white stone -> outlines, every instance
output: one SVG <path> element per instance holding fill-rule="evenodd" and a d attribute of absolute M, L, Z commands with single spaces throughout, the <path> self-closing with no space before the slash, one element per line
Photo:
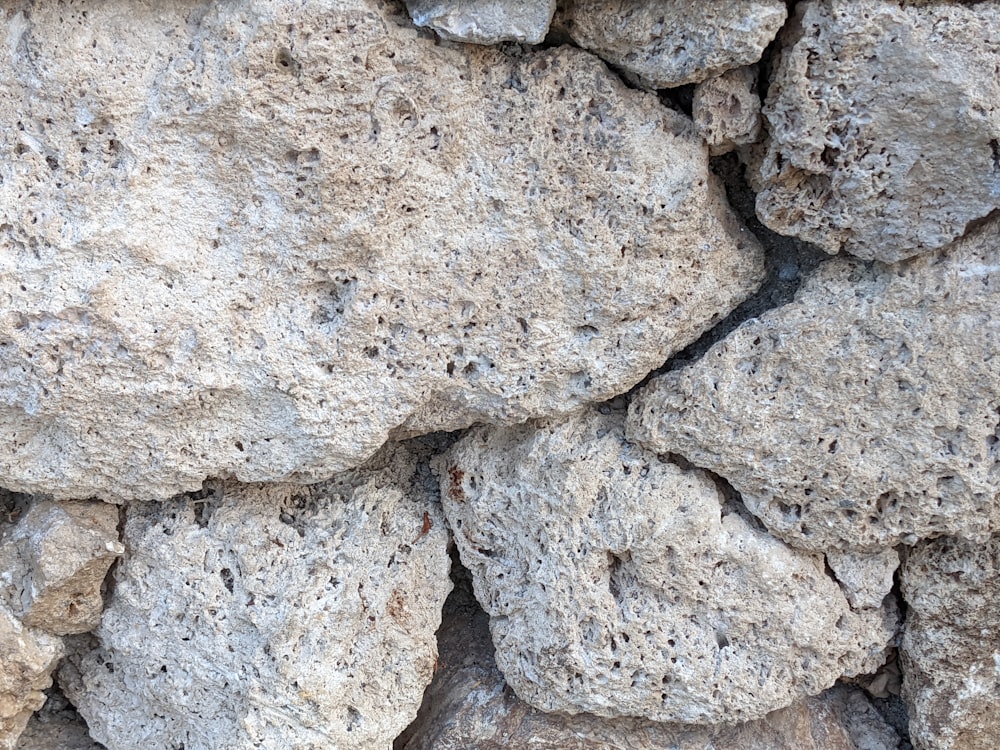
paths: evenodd
<path fill-rule="evenodd" d="M 841 676 L 875 670 L 894 631 L 896 613 L 890 599 L 885 609 L 852 610 L 838 583 L 826 574 L 823 555 L 794 550 L 750 522 L 703 471 L 682 469 L 624 440 L 622 413 L 602 415 L 592 411 L 564 422 L 543 421 L 512 428 L 475 428 L 433 464 L 441 480 L 443 502 L 463 562 L 471 572 L 477 597 L 490 617 L 497 664 L 520 699 L 543 711 L 587 712 L 606 717 L 634 716 L 659 721 L 712 724 L 752 720 L 831 686 Z"/>
<path fill-rule="evenodd" d="M 629 436 L 655 451 L 675 453 L 726 478 L 771 531 L 795 546 L 820 551 L 839 549 L 870 552 L 945 534 L 984 542 L 1000 525 L 1000 363 L 1000 218 L 987 223 L 944 250 L 892 266 L 836 258 L 822 265 L 802 286 L 794 302 L 746 322 L 690 366 L 657 377 L 630 404 Z"/>
<path fill-rule="evenodd" d="M 635 74 L 646 84 L 655 88 L 667 88 L 702 81 L 730 69 L 757 62 L 768 44 L 774 39 L 787 16 L 786 4 L 781 0 L 703 0 L 696 2 L 681 0 L 568 0 L 559 12 L 558 22 L 580 46 L 597 54 L 613 65 Z"/>
<path fill-rule="evenodd" d="M 706 150 L 690 122 L 647 93 L 628 89 L 595 57 L 568 47 L 512 57 L 487 47 L 442 45 L 413 28 L 401 7 L 372 0 L 261 0 L 203 4 L 111 0 L 79 7 L 40 3 L 26 15 L 3 11 L 0 36 L 10 42 L 0 98 L 0 140 L 0 424 L 0 486 L 64 498 L 151 499 L 197 489 L 208 475 L 251 481 L 316 481 L 362 462 L 391 437 L 566 413 L 627 390 L 752 294 L 764 276 L 760 247 L 730 212 L 708 169 Z"/>
<path fill-rule="evenodd" d="M 406 0 L 407 8 L 415 24 L 431 28 L 442 37 L 454 41 L 488 45 L 507 40 L 537 45 L 544 40 L 556 6 L 556 0 L 525 2 L 521 0 Z"/>
<path fill-rule="evenodd" d="M 216 483 L 194 498 L 129 505 L 125 511 L 125 538 L 129 553 L 115 569 L 113 592 L 93 644 L 76 644 L 59 676 L 62 686 L 88 723 L 92 736 L 111 750 L 173 747 L 182 742 L 186 750 L 260 750 L 352 748 L 385 750 L 415 716 L 424 689 L 432 677 L 436 653 L 435 633 L 450 585 L 447 530 L 430 482 L 421 480 L 409 451 L 401 448 L 376 456 L 376 463 L 313 486 Z"/>
<path fill-rule="evenodd" d="M 832 254 L 843 250 L 863 258 L 892 262 L 944 246 L 965 233 L 970 223 L 1000 207 L 1000 46 L 1000 3 L 898 2 L 891 0 L 810 0 L 796 5 L 796 16 L 783 38 L 764 108 L 769 139 L 756 157 L 757 213 L 763 223 L 778 232 L 813 242 Z"/>

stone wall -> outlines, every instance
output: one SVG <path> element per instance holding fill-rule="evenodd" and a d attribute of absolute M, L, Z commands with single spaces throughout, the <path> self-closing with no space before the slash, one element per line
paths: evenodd
<path fill-rule="evenodd" d="M 976 750 L 1000 743 L 1000 1 L 928 0 L 570 0 L 529 3 L 487 0 L 0 0 L 0 492 L 0 749 L 130 750 L 616 748 L 871 750 Z"/>

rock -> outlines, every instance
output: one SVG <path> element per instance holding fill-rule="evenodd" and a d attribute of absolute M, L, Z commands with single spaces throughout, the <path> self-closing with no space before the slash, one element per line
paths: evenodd
<path fill-rule="evenodd" d="M 826 554 L 826 560 L 842 587 L 851 606 L 855 608 L 879 607 L 894 585 L 894 575 L 899 566 L 899 556 L 895 549 L 891 548 L 868 554 L 832 550 Z"/>
<path fill-rule="evenodd" d="M 13 750 L 32 713 L 43 706 L 45 699 L 44 690 L 51 685 L 51 673 L 64 653 L 61 639 L 24 625 L 9 611 L 4 603 L 0 600 L 0 750 Z"/>
<path fill-rule="evenodd" d="M 57 502 L 37 499 L 15 525 L 0 536 L 0 596 L 25 624 L 58 635 L 87 632 L 98 625 L 103 607 L 101 585 L 110 566 L 124 551 L 118 536 L 118 508 L 96 501 Z"/>
<path fill-rule="evenodd" d="M 595 53 L 611 64 L 635 74 L 652 88 L 668 88 L 705 80 L 732 68 L 756 63 L 769 43 L 774 39 L 787 17 L 786 3 L 781 0 L 712 0 L 694 3 L 672 0 L 569 0 L 561 10 L 558 22 L 580 46 Z"/>
<path fill-rule="evenodd" d="M 693 97 L 693 120 L 709 147 L 712 156 L 728 153 L 738 146 L 753 143 L 759 139 L 761 132 L 761 104 L 757 92 L 757 66 L 747 66 L 733 69 L 700 83 L 695 87 Z"/>
<path fill-rule="evenodd" d="M 893 267 L 838 258 L 822 265 L 807 279 L 792 303 L 744 323 L 696 363 L 653 380 L 630 405 L 629 435 L 653 451 L 675 453 L 726 478 L 771 531 L 797 547 L 814 550 L 875 551 L 945 533 L 983 542 L 1000 523 L 1000 376 L 995 357 L 1000 348 L 1000 220 L 993 220 L 946 249 Z"/>
<path fill-rule="evenodd" d="M 894 633 L 896 612 L 890 600 L 885 609 L 852 610 L 836 581 L 826 575 L 823 556 L 792 549 L 763 531 L 700 470 L 686 470 L 624 441 L 622 412 L 602 415 L 592 411 L 564 422 L 545 421 L 512 428 L 476 428 L 432 464 L 441 479 L 445 510 L 463 561 L 473 576 L 477 598 L 490 616 L 497 663 L 518 697 L 540 710 L 704 724 L 730 723 L 758 718 L 832 685 L 839 676 L 872 671 L 881 663 L 883 648 Z"/>
<path fill-rule="evenodd" d="M 1000 109 L 994 105 L 1000 98 L 1000 42 L 995 32 L 1000 24 L 1000 6 L 996 3 L 903 3 L 887 0 L 813 0 L 796 5 L 796 16 L 783 39 L 764 108 L 770 136 L 756 161 L 757 214 L 771 229 L 815 243 L 832 254 L 843 250 L 863 258 L 892 262 L 944 246 L 965 233 L 970 223 L 1000 207 Z"/>
<path fill-rule="evenodd" d="M 58 691 L 53 690 L 42 709 L 33 715 L 29 721 L 16 746 L 16 750 L 102 750 L 104 749 L 90 738 L 86 725 L 80 716 Z"/>
<path fill-rule="evenodd" d="M 900 747 L 898 735 L 884 722 L 860 690 L 838 687 L 774 712 L 762 719 L 737 726 L 695 727 L 636 719 L 604 719 L 588 714 L 567 715 L 541 712 L 520 701 L 507 686 L 496 666 L 488 630 L 488 617 L 476 606 L 470 590 L 465 592 L 460 583 L 446 604 L 439 639 L 439 668 L 426 694 L 417 719 L 397 741 L 397 750 L 495 750 L 530 747 L 539 750 L 606 750 L 617 747 L 632 750 L 704 750 L 709 747 L 718 750 L 892 750 Z"/>
<path fill-rule="evenodd" d="M 903 671 L 903 692 L 910 709 L 910 734 L 916 750 L 993 750 L 1000 742 L 1000 640 L 1000 537 L 995 536 L 983 545 L 947 538 L 934 540 L 916 547 L 903 564 L 902 589 L 908 610 L 901 651 Z"/>
<path fill-rule="evenodd" d="M 187 750 L 273 748 L 384 748 L 413 720 L 437 657 L 434 636 L 449 589 L 448 535 L 430 481 L 422 479 L 407 448 L 380 453 L 374 463 L 313 486 L 218 483 L 192 498 L 129 505 L 124 514 L 128 554 L 114 570 L 114 591 L 93 642 L 76 641 L 60 674 L 61 685 L 89 725 L 92 736 L 112 750 L 183 745 Z"/>
<path fill-rule="evenodd" d="M 556 0 L 527 3 L 509 0 L 406 0 L 407 8 L 415 25 L 431 28 L 443 38 L 454 41 L 488 45 L 506 41 L 539 44 L 545 39 L 556 5 Z"/>
<path fill-rule="evenodd" d="M 198 489 L 207 475 L 250 481 L 314 482 L 364 461 L 389 438 L 566 413 L 626 391 L 756 290 L 764 274 L 760 245 L 734 218 L 709 170 L 704 146 L 687 118 L 662 106 L 654 95 L 628 89 L 594 57 L 571 47 L 510 56 L 493 48 L 436 44 L 378 0 L 306 3 L 265 0 L 199 5 L 112 0 L 84 9 L 42 4 L 26 14 L 6 12 L 0 31 L 14 49 L 0 96 L 0 121 L 20 124 L 0 132 L 0 417 L 8 437 L 0 446 L 0 486 L 62 498 L 159 499 Z"/>

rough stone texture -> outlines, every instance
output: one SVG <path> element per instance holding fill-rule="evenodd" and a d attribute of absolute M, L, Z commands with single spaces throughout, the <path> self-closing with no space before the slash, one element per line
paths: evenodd
<path fill-rule="evenodd" d="M 983 542 L 1000 521 L 1000 367 L 997 360 L 1000 343 L 1000 220 L 993 220 L 945 250 L 892 267 L 837 258 L 821 266 L 802 286 L 794 302 L 747 322 L 714 347 L 699 362 L 656 378 L 631 404 L 629 435 L 658 453 L 674 452 L 725 477 L 770 530 L 794 545 L 813 550 L 877 550 L 947 533 Z"/>
<path fill-rule="evenodd" d="M 103 607 L 101 585 L 110 566 L 125 550 L 119 541 L 117 507 L 96 501 L 78 501 L 58 502 L 38 500 L 31 504 L 18 523 L 0 534 L 0 597 L 26 625 L 40 628 L 57 635 L 86 632 L 98 625 Z"/>
<path fill-rule="evenodd" d="M 881 606 L 883 600 L 892 590 L 894 583 L 894 575 L 899 566 L 899 555 L 895 549 L 891 548 L 868 554 L 838 551 L 831 551 L 826 554 L 826 559 L 837 579 L 842 585 L 845 595 L 853 608 L 876 607 Z"/>
<path fill-rule="evenodd" d="M 709 0 L 701 2 L 688 2 L 684 0 L 569 0 L 560 8 L 558 25 L 566 30 L 576 43 L 598 55 L 613 65 L 635 74 L 646 84 L 655 88 L 667 88 L 702 81 L 729 69 L 757 62 L 766 46 L 774 39 L 787 17 L 786 3 L 781 0 Z"/>
<path fill-rule="evenodd" d="M 902 690 L 910 708 L 910 734 L 917 750 L 992 750 L 1000 745 L 1000 547 L 1000 537 L 993 537 L 986 545 L 945 538 L 919 545 L 909 556 L 903 566 L 902 591 L 909 608 L 901 651 L 904 678 Z"/>
<path fill-rule="evenodd" d="M 371 465 L 314 486 L 218 484 L 193 498 L 130 505 L 125 512 L 125 537 L 129 553 L 114 570 L 114 591 L 92 644 L 77 638 L 59 680 L 89 725 L 92 735 L 111 750 L 183 747 L 187 750 L 385 748 L 414 718 L 424 690 L 432 677 L 442 605 L 451 586 L 448 576 L 447 532 L 429 472 L 423 479 L 406 448 L 380 453 Z"/>
<path fill-rule="evenodd" d="M 97 743 L 89 736 L 86 724 L 61 693 L 53 689 L 42 709 L 33 715 L 29 721 L 16 746 L 16 750 L 103 750 L 102 746 Z"/>
<path fill-rule="evenodd" d="M 41 707 L 45 701 L 43 690 L 51 686 L 51 673 L 64 652 L 61 639 L 36 629 L 25 626 L 9 611 L 4 603 L 0 600 L 0 750 L 13 750 L 32 713 Z"/>
<path fill-rule="evenodd" d="M 608 750 L 616 747 L 631 750 L 827 750 L 896 750 L 900 740 L 858 689 L 838 688 L 772 713 L 762 719 L 733 727 L 692 727 L 631 718 L 604 719 L 588 714 L 569 715 L 537 711 L 518 699 L 508 687 L 495 664 L 486 615 L 475 602 L 470 584 L 459 581 L 445 606 L 439 638 L 439 668 L 426 694 L 417 719 L 397 741 L 396 750 L 504 750 L 529 747 L 533 750 Z"/>
<path fill-rule="evenodd" d="M 539 709 L 693 723 L 733 722 L 757 718 L 830 686 L 841 675 L 875 670 L 895 627 L 895 608 L 852 610 L 836 581 L 825 574 L 823 556 L 790 548 L 747 520 L 703 471 L 685 470 L 623 440 L 623 413 L 600 414 L 591 411 L 562 423 L 547 421 L 514 428 L 476 428 L 435 462 L 447 514 L 463 563 L 471 570 L 477 597 L 490 616 L 499 667 L 520 698 Z"/>
<path fill-rule="evenodd" d="M 945 245 L 965 232 L 969 223 L 1000 207 L 1000 54 L 1000 4 L 992 2 L 967 3 L 902 3 L 885 0 L 825 0 L 798 3 L 796 17 L 784 38 L 764 108 L 770 139 L 757 159 L 758 216 L 773 230 L 814 242 L 833 254 L 843 250 L 863 258 L 894 261 Z"/>
<path fill-rule="evenodd" d="M 521 0 L 406 0 L 406 6 L 415 25 L 431 28 L 442 37 L 454 41 L 487 45 L 507 41 L 513 41 L 531 44 L 539 44 L 545 39 L 556 5 L 556 0 L 525 2 Z"/>
<path fill-rule="evenodd" d="M 706 142 L 712 155 L 720 155 L 730 152 L 738 146 L 752 143 L 758 140 L 761 134 L 761 104 L 757 91 L 757 80 L 758 72 L 756 66 L 745 66 L 727 71 L 696 85 L 693 96 L 693 120 Z"/>
<path fill-rule="evenodd" d="M 82 7 L 38 3 L 28 13 L 6 9 L 0 28 L 10 53 L 0 92 L 0 135 L 0 415 L 7 437 L 0 446 L 0 485 L 62 497 L 161 498 L 198 488 L 207 475 L 251 481 L 316 481 L 365 460 L 389 437 L 564 413 L 624 391 L 713 324 L 756 288 L 764 273 L 759 245 L 732 215 L 708 170 L 706 150 L 690 122 L 645 92 L 629 90 L 594 57 L 570 47 L 511 57 L 493 48 L 436 44 L 375 0 L 152 3 L 112 0 Z"/>

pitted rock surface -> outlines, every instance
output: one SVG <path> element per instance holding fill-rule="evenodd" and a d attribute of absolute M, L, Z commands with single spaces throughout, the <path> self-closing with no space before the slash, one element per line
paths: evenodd
<path fill-rule="evenodd" d="M 844 250 L 859 257 L 892 262 L 946 245 L 967 231 L 969 224 L 1000 208 L 1000 37 L 1000 3 L 898 2 L 891 0 L 810 0 L 796 5 L 796 16 L 785 33 L 764 107 L 770 138 L 756 158 L 757 214 L 773 230 L 812 242 L 833 253 Z"/>
<path fill-rule="evenodd" d="M 525 2 L 521 0 L 406 0 L 407 9 L 416 25 L 430 28 L 444 38 L 454 41 L 488 45 L 507 40 L 537 45 L 544 40 L 556 6 L 556 0 Z"/>
<path fill-rule="evenodd" d="M 1000 522 L 1000 368 L 996 359 L 1000 348 L 1000 220 L 993 220 L 942 251 L 892 266 L 836 258 L 820 266 L 801 288 L 794 302 L 746 322 L 691 366 L 663 374 L 642 391 L 630 406 L 629 435 L 653 451 L 677 454 L 728 479 L 748 507 L 774 533 L 792 544 L 806 549 L 872 551 L 947 534 L 985 542 Z"/>
<path fill-rule="evenodd" d="M 45 703 L 44 691 L 52 682 L 51 675 L 63 653 L 62 640 L 43 631 L 26 626 L 9 610 L 4 602 L 0 599 L 0 750 L 13 750 L 31 715 Z"/>
<path fill-rule="evenodd" d="M 669 88 L 702 81 L 730 69 L 757 62 L 767 46 L 776 36 L 787 16 L 786 4 L 781 0 L 710 0 L 699 2 L 680 0 L 567 0 L 557 15 L 557 22 L 580 46 L 593 52 L 614 66 L 634 74 L 646 85 L 656 88 Z"/>
<path fill-rule="evenodd" d="M 436 653 L 435 633 L 450 586 L 446 528 L 430 484 L 421 480 L 405 447 L 379 453 L 371 464 L 314 486 L 217 483 L 197 495 L 159 503 L 135 503 L 125 509 L 125 539 L 129 552 L 115 570 L 113 592 L 93 643 L 78 640 L 60 674 L 61 685 L 88 723 L 93 737 L 112 750 L 185 746 L 186 750 L 373 748 L 384 750 L 415 716 L 424 690 L 432 677 Z"/>
<path fill-rule="evenodd" d="M 589 412 L 565 422 L 545 421 L 512 428 L 476 428 L 432 464 L 441 480 L 443 502 L 463 563 L 471 570 L 477 598 L 490 616 L 498 666 L 520 699 L 543 711 L 587 712 L 606 717 L 637 716 L 659 721 L 708 724 L 751 720 L 829 687 L 838 677 L 875 669 L 895 628 L 895 607 L 852 610 L 837 582 L 825 574 L 823 556 L 790 548 L 744 517 L 703 471 L 683 469 L 625 441 L 622 414 Z"/>
<path fill-rule="evenodd" d="M 697 85 L 693 93 L 692 114 L 695 123 L 709 147 L 712 156 L 726 154 L 738 147 L 756 142 L 761 137 L 761 103 L 757 91 L 758 66 L 745 66 L 727 71 Z"/>
<path fill-rule="evenodd" d="M 910 710 L 910 734 L 917 750 L 991 750 L 1000 744 L 1000 703 L 996 700 L 1000 686 L 1000 538 L 994 537 L 982 545 L 948 538 L 930 541 L 914 549 L 903 566 L 902 590 L 908 609 L 901 651 L 904 678 L 903 691 Z"/>
<path fill-rule="evenodd" d="M 0 30 L 10 49 L 0 101 L 0 194 L 0 417 L 7 437 L 0 446 L 0 485 L 67 498 L 150 499 L 198 489 L 207 475 L 250 481 L 316 481 L 363 462 L 391 437 L 563 413 L 625 391 L 722 317 L 760 285 L 763 272 L 760 246 L 733 216 L 709 173 L 705 149 L 690 122 L 646 93 L 628 89 L 593 56 L 567 47 L 520 56 L 473 45 L 441 45 L 414 29 L 402 9 L 372 0 L 138 4 L 127 0 L 81 6 L 40 3 L 27 10 L 4 9 Z"/>

